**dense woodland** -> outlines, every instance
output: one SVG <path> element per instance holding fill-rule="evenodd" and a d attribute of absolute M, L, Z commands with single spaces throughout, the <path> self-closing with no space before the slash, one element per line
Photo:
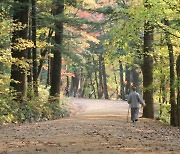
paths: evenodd
<path fill-rule="evenodd" d="M 147 118 L 154 118 L 154 106 L 158 106 L 158 119 L 174 126 L 180 126 L 180 42 L 180 17 L 179 19 L 180 12 L 178 0 L 0 0 L 0 7 L 1 10 L 0 15 L 0 122 L 20 122 L 37 120 L 53 119 L 65 116 L 70 112 L 66 108 L 66 103 L 69 97 L 77 97 L 101 99 L 119 99 L 126 100 L 132 86 L 136 86 L 142 95 L 146 105 L 143 111 L 143 116 Z"/>

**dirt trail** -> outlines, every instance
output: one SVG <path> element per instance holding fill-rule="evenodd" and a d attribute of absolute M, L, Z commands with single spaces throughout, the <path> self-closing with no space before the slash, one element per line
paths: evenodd
<path fill-rule="evenodd" d="M 95 100 L 81 99 L 72 99 L 73 103 L 75 107 L 71 117 L 60 119 L 58 120 L 42 122 L 30 124 L 1 126 L 0 129 L 0 154 L 72 154 L 109 154 L 132 153 L 159 153 L 166 154 L 180 153 L 180 129 L 169 126 L 165 126 L 154 120 L 146 119 L 141 118 L 139 122 L 134 126 L 130 121 L 127 124 L 127 103 L 122 101 Z"/>

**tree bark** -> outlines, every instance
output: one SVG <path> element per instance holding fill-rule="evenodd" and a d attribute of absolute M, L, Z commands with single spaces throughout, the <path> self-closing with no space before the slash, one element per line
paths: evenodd
<path fill-rule="evenodd" d="M 93 93 L 91 94 L 89 94 L 89 97 L 90 99 L 93 94 L 95 99 L 96 98 L 95 89 L 95 88 L 92 77 L 92 73 L 87 69 L 88 75 L 89 80 L 90 78 L 90 84 L 92 88 Z"/>
<path fill-rule="evenodd" d="M 94 72 L 95 78 L 96 87 L 97 91 L 96 89 L 97 93 L 98 99 L 100 99 L 100 95 L 98 90 L 99 88 L 98 78 L 97 73 L 97 66 L 96 68 L 97 64 L 94 58 L 94 56 L 92 56 L 94 68 L 95 68 Z"/>
<path fill-rule="evenodd" d="M 130 92 L 131 86 L 131 77 L 130 72 L 132 71 L 130 71 L 128 66 L 126 66 L 126 82 L 125 89 L 125 93 L 127 96 Z"/>
<path fill-rule="evenodd" d="M 85 94 L 85 91 L 87 87 L 88 82 L 88 78 L 86 76 L 85 79 L 83 87 L 81 94 L 82 99 L 83 98 Z"/>
<path fill-rule="evenodd" d="M 102 72 L 102 55 L 99 55 L 99 84 L 98 93 L 98 97 L 99 99 L 102 98 L 103 94 L 103 85 Z"/>
<path fill-rule="evenodd" d="M 175 86 L 174 88 L 175 82 L 175 78 L 174 63 L 174 59 L 173 46 L 171 42 L 171 40 L 169 34 L 170 33 L 165 32 L 166 41 L 169 53 L 169 57 L 170 71 L 170 99 L 169 101 L 171 105 L 170 120 L 171 125 L 176 126 L 177 126 L 177 119 L 176 115 L 177 117 L 176 110 L 177 112 L 175 97 Z M 164 20 L 165 24 L 165 25 L 169 26 L 169 22 L 168 20 Z"/>
<path fill-rule="evenodd" d="M 15 23 L 20 22 L 23 24 L 21 25 L 25 25 L 27 26 L 23 29 L 18 31 L 19 30 L 17 30 L 13 32 L 12 43 L 12 51 L 11 49 L 12 58 L 15 58 L 21 61 L 22 61 L 27 58 L 27 49 L 23 50 L 14 48 L 14 44 L 15 46 L 17 42 L 17 38 L 28 39 L 28 28 L 29 10 L 29 0 L 16 0 L 15 2 L 19 3 L 18 9 L 14 4 L 14 12 L 13 19 Z M 14 63 L 12 63 L 11 68 L 11 79 L 10 86 L 17 92 L 16 99 L 18 101 L 22 103 L 25 101 L 26 94 L 27 88 L 26 84 L 27 76 L 26 69 L 22 64 L 18 65 Z"/>
<path fill-rule="evenodd" d="M 153 56 L 152 58 L 151 54 L 153 51 L 153 35 L 154 29 L 152 25 L 148 22 L 147 21 L 144 25 L 144 45 L 143 54 L 144 52 L 143 63 L 142 69 L 143 75 L 143 86 L 144 88 L 143 97 L 145 101 L 146 105 L 143 110 L 143 117 L 150 118 L 154 119 L 154 108 L 153 91 Z"/>
<path fill-rule="evenodd" d="M 28 86 L 27 93 L 27 98 L 31 100 L 33 95 L 33 86 L 32 81 L 33 83 L 32 76 L 32 66 L 31 68 L 32 64 L 31 62 L 32 58 L 32 50 L 30 47 L 28 50 L 27 56 L 29 67 L 27 71 L 27 82 Z M 31 18 L 28 18 L 28 39 L 31 40 L 32 40 L 32 35 L 31 26 L 32 28 Z M 29 15 L 27 16 L 30 16 L 31 12 L 30 8 L 29 10 Z"/>
<path fill-rule="evenodd" d="M 32 71 L 31 64 L 29 61 L 29 66 L 30 66 L 27 71 L 27 80 L 28 88 L 27 92 L 27 96 L 31 101 L 32 95 L 33 97 L 33 93 L 32 78 Z M 30 61 L 31 59 L 32 61 L 32 58 L 31 49 L 28 49 L 27 59 Z"/>
<path fill-rule="evenodd" d="M 177 123 L 180 128 L 180 53 L 177 59 L 176 64 L 177 79 Z"/>
<path fill-rule="evenodd" d="M 55 45 L 53 62 L 52 71 L 51 81 L 50 96 L 57 96 L 57 99 L 59 99 L 60 91 L 61 78 L 61 74 L 62 56 L 62 51 L 63 33 L 63 21 L 60 19 L 55 19 L 55 28 L 56 26 L 55 33 Z M 54 1 L 54 3 L 56 6 L 54 14 L 55 17 L 57 18 L 58 15 L 62 15 L 64 11 L 64 0 L 56 0 L 58 1 Z M 58 44 L 58 48 L 57 46 Z"/>
<path fill-rule="evenodd" d="M 50 83 L 51 75 L 51 59 L 48 55 L 48 70 L 47 75 L 46 88 L 50 85 L 51 81 Z M 38 76 L 38 78 L 39 78 L 39 77 Z"/>
<path fill-rule="evenodd" d="M 71 88 L 71 94 L 74 96 L 72 97 L 76 97 L 78 91 L 79 83 L 79 75 L 74 72 L 75 76 L 76 77 L 72 77 Z"/>
<path fill-rule="evenodd" d="M 32 50 L 32 54 L 33 68 L 33 85 L 34 95 L 37 96 L 38 96 L 38 82 L 37 78 L 38 80 L 37 67 L 37 59 L 36 44 L 36 24 L 37 26 L 36 21 L 36 0 L 31 0 L 32 4 L 32 41 L 34 44 L 34 46 Z"/>
<path fill-rule="evenodd" d="M 125 89 L 124 82 L 124 73 L 123 66 L 121 61 L 119 61 L 119 65 L 120 75 L 120 87 L 121 91 L 120 92 L 122 101 L 123 100 L 125 100 L 125 94 L 124 87 Z"/>
<path fill-rule="evenodd" d="M 118 83 L 116 73 L 114 66 L 114 64 L 112 64 L 113 67 L 114 79 L 116 86 L 116 92 L 117 98 L 118 100 L 119 91 L 118 87 Z"/>
<path fill-rule="evenodd" d="M 107 78 L 105 64 L 104 59 L 101 55 L 102 61 L 102 68 L 103 82 L 103 87 L 104 95 L 105 99 L 109 99 L 108 91 L 107 86 Z"/>

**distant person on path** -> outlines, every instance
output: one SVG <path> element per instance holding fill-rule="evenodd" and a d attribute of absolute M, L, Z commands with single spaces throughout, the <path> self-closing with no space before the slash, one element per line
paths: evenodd
<path fill-rule="evenodd" d="M 67 86 L 65 88 L 65 95 L 69 97 L 69 90 Z"/>
<path fill-rule="evenodd" d="M 139 93 L 136 92 L 136 87 L 132 87 L 132 91 L 128 96 L 128 97 L 127 101 L 130 106 L 131 110 L 131 118 L 132 122 L 134 122 L 138 121 L 138 117 L 140 105 L 141 104 L 144 108 L 145 104 L 143 100 L 142 100 L 139 94 Z"/>
<path fill-rule="evenodd" d="M 92 90 L 91 92 L 90 90 L 89 97 L 90 99 L 94 93 L 94 90 Z"/>

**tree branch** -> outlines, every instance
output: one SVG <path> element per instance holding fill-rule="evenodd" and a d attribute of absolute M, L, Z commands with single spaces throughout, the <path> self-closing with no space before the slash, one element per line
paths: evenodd
<path fill-rule="evenodd" d="M 177 38 L 180 38 L 180 36 L 179 36 L 175 34 L 174 34 L 168 30 L 165 26 L 161 25 L 158 23 L 157 22 L 157 26 L 169 34 Z"/>

